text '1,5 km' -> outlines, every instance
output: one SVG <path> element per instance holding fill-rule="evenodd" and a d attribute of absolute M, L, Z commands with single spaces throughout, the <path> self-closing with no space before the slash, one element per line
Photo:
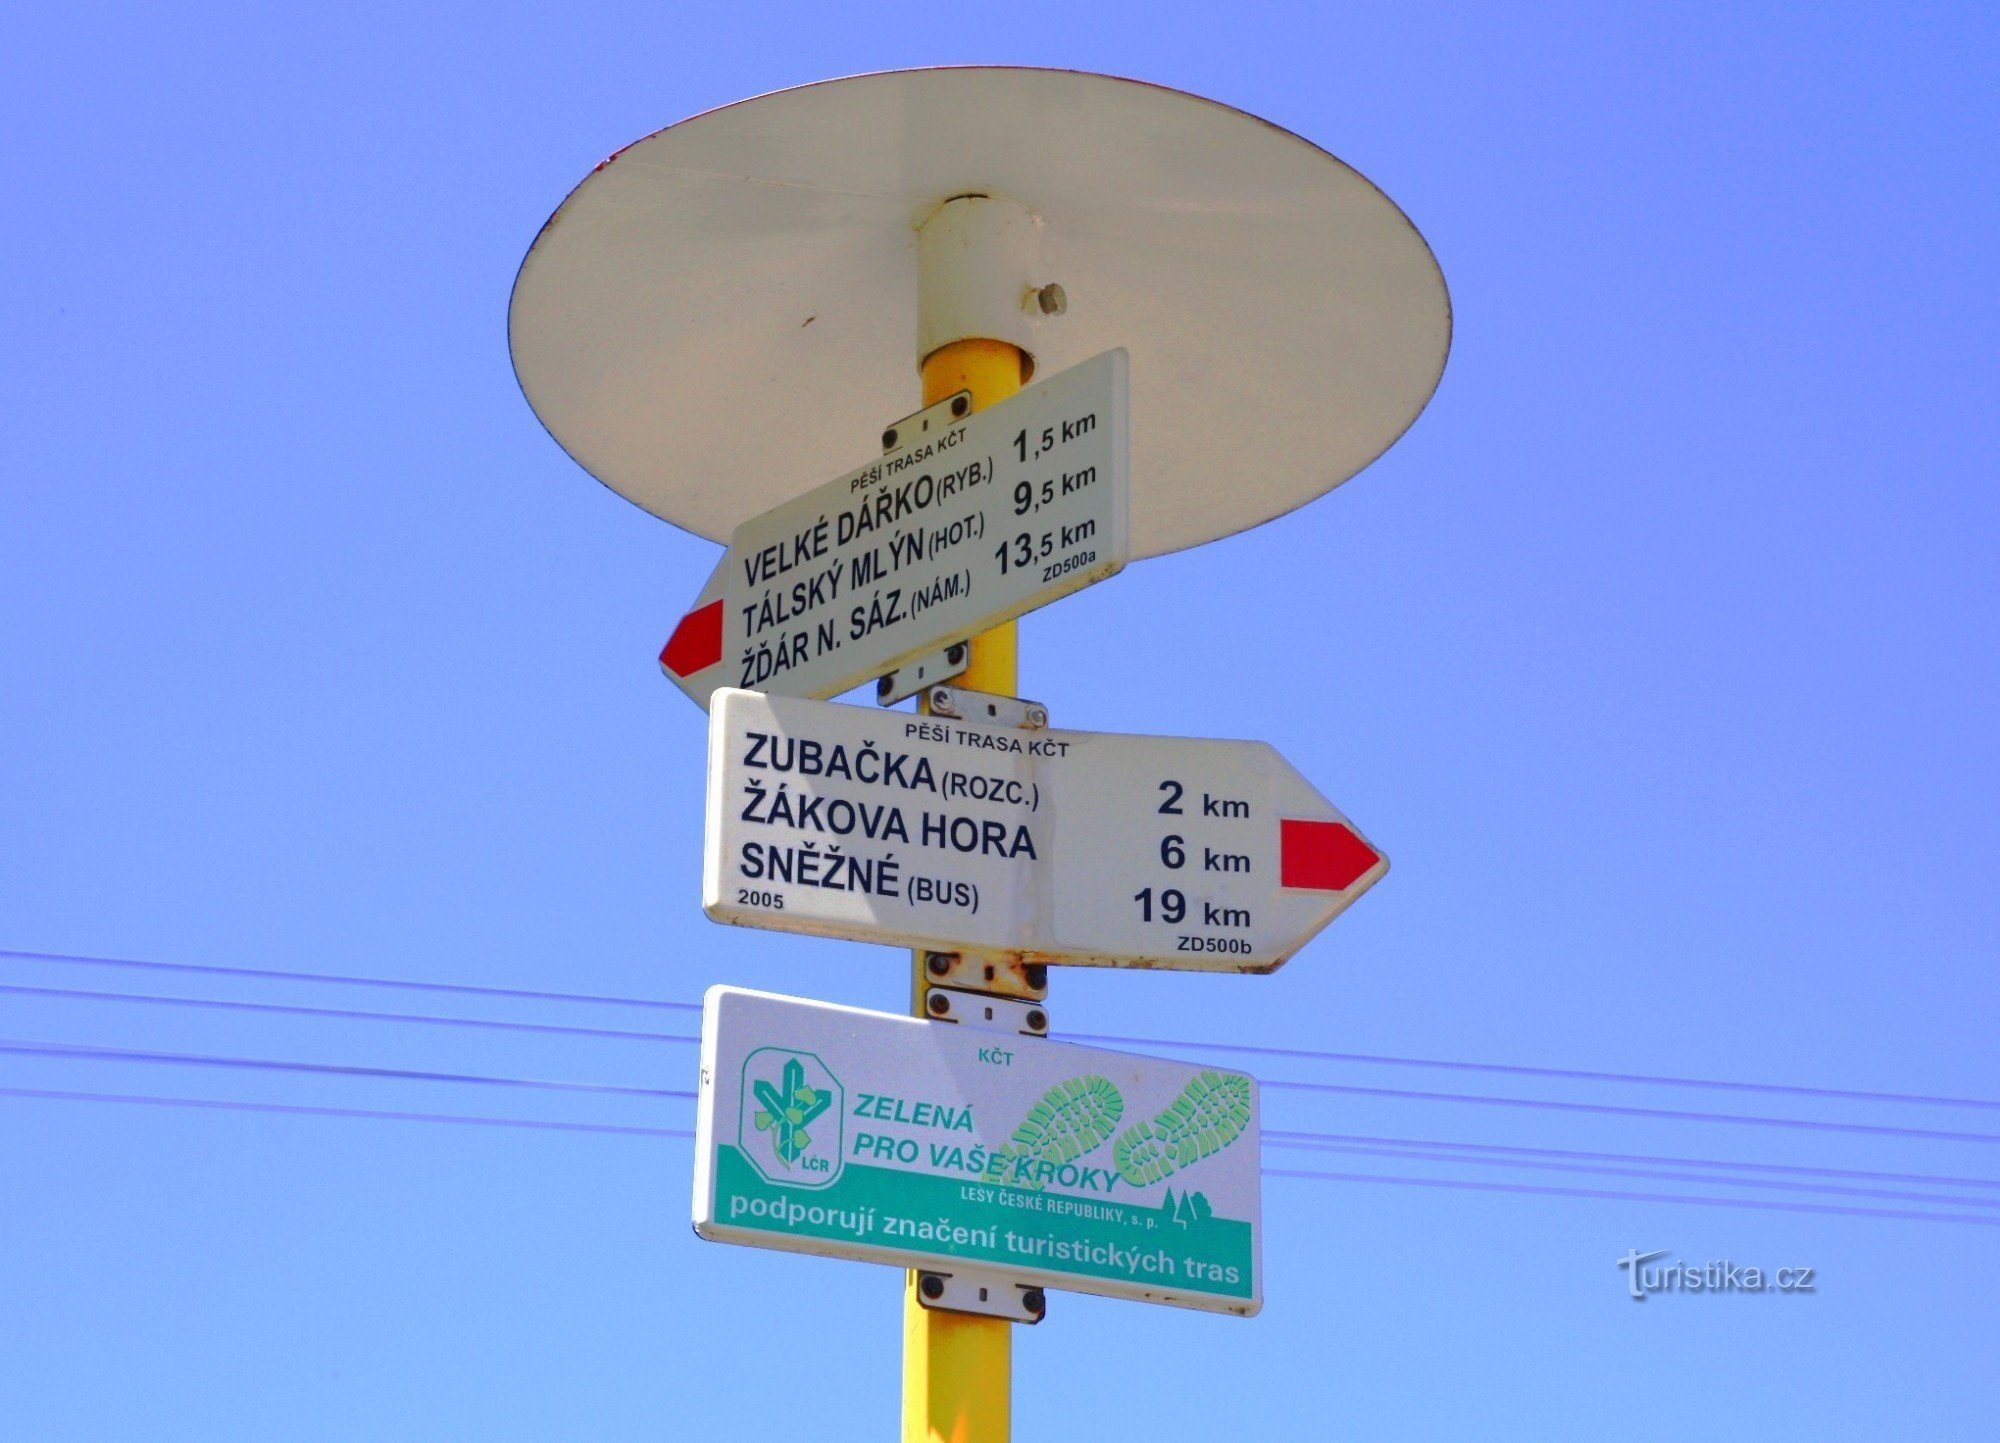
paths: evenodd
<path fill-rule="evenodd" d="M 692 698 L 703 705 L 718 686 L 747 687 L 796 696 L 829 697 L 1117 573 L 1129 556 L 1125 352 L 1115 349 L 1045 380 L 986 410 L 958 418 L 948 403 L 927 409 L 897 429 L 897 443 L 881 458 L 738 526 L 722 561 L 661 654 L 662 670 Z"/>
<path fill-rule="evenodd" d="M 1274 970 L 1388 870 L 1387 858 L 1268 744 L 1017 728 L 724 689 L 711 699 L 704 907 L 717 921 L 945 950 L 967 947 L 1052 962 L 1250 972 Z"/>

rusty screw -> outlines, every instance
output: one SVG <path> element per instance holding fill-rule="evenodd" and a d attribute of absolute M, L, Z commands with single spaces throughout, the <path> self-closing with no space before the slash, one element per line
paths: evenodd
<path fill-rule="evenodd" d="M 951 964 L 951 955 L 940 952 L 927 952 L 926 957 L 926 966 L 932 976 L 943 977 L 949 972 Z"/>
<path fill-rule="evenodd" d="M 941 992 L 933 992 L 929 997 L 927 1003 L 927 1010 L 934 1016 L 942 1017 L 950 1011 L 950 999 Z"/>
<path fill-rule="evenodd" d="M 1038 963 L 1034 963 L 1024 966 L 1024 976 L 1027 986 L 1035 990 L 1044 990 L 1047 985 L 1047 965 Z"/>

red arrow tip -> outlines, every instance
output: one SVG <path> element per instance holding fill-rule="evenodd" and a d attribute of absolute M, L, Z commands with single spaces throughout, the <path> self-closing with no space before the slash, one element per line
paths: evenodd
<path fill-rule="evenodd" d="M 1345 891 L 1377 864 L 1380 855 L 1343 823 L 1329 821 L 1280 819 L 1280 882 L 1283 887 L 1335 891 Z"/>
<path fill-rule="evenodd" d="M 671 675 L 686 678 L 722 661 L 723 599 L 718 600 L 685 615 L 676 628 L 660 655 L 660 663 Z"/>

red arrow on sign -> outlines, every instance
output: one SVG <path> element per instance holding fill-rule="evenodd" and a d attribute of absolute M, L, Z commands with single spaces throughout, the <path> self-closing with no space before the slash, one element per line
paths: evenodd
<path fill-rule="evenodd" d="M 723 653 L 723 599 L 718 599 L 685 615 L 676 628 L 660 655 L 660 663 L 670 676 L 684 679 L 721 662 Z"/>
<path fill-rule="evenodd" d="M 1289 888 L 1343 892 L 1376 866 L 1381 856 L 1346 825 L 1333 821 L 1280 819 L 1280 885 Z"/>

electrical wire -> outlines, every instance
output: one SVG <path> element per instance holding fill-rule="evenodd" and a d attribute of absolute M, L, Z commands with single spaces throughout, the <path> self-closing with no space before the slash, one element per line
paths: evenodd
<path fill-rule="evenodd" d="M 1098 1044 L 1151 1046 L 1200 1051 L 1214 1051 L 1343 1063 L 1452 1070 L 1573 1080 L 1724 1090 L 1845 1100 L 2000 1110 L 2000 1101 L 1965 1097 L 1646 1074 L 1316 1050 L 1252 1044 L 1098 1034 L 1065 1033 L 1066 1040 Z"/>
<path fill-rule="evenodd" d="M 381 1079 L 455 1083 L 691 1100 L 696 1094 L 689 1090 L 650 1088 L 617 1084 L 522 1078 L 278 1060 L 94 1046 L 87 1044 L 55 1043 L 0 1039 L 0 1053 L 139 1063 L 215 1067 L 365 1077 Z"/>
<path fill-rule="evenodd" d="M 572 1025 L 318 1007 L 239 1000 L 124 993 L 0 983 L 0 993 L 68 999 L 186 1007 L 347 1020 L 380 1021 L 606 1039 L 699 1044 L 699 1036 Z"/>
<path fill-rule="evenodd" d="M 1061 1040 L 1116 1046 L 1147 1046 L 1353 1064 L 1466 1071 L 1578 1081 L 1726 1090 L 1855 1101 L 2000 1110 L 2000 1100 L 1882 1090 L 1847 1089 L 1816 1086 L 1416 1057 L 1114 1034 L 1065 1033 Z M 652 1008 L 699 1013 L 701 1004 L 660 999 L 519 989 L 353 975 L 168 962 L 0 948 L 0 958 L 198 974 L 418 990 L 439 993 Z M 378 1014 L 382 1020 L 420 1021 L 419 1017 Z M 259 1009 L 275 1009 L 276 1004 L 258 1004 Z M 685 1041 L 662 1035 L 657 1040 Z"/>
<path fill-rule="evenodd" d="M 568 1025 L 331 1008 L 246 1001 L 121 993 L 0 983 L 0 993 L 68 999 L 188 1007 L 349 1020 L 381 1021 L 610 1039 L 699 1044 L 699 1036 Z M 1815 1130 L 1853 1131 L 1956 1141 L 2000 1141 L 2000 1136 L 1865 1124 L 1622 1107 L 1609 1105 L 1476 1095 L 1438 1093 L 1266 1078 L 1261 1085 L 1279 1089 L 1320 1090 L 1399 1098 L 1602 1112 L 1690 1121 L 1720 1121 Z M 1168 1046 L 1192 1045 L 1171 1040 L 1078 1035 L 1074 1039 Z M 1555 1069 L 1499 1068 L 1495 1070 L 1536 1072 L 1543 1075 L 1584 1076 Z M 1234 1049 L 1297 1056 L 1299 1050 L 1245 1047 Z M 1816 1095 L 1851 1095 L 1811 1089 L 1784 1089 Z M 1912 1095 L 1896 1095 L 1898 1100 L 1913 1101 Z M 1760 1084 L 1745 1084 L 1772 1091 Z"/>
<path fill-rule="evenodd" d="M 1678 1166 L 1948 1186 L 2000 1189 L 2000 1179 L 1873 1170 L 1833 1168 L 1792 1164 L 1554 1148 L 1532 1146 L 1271 1129 L 1261 1131 L 1264 1141 L 1326 1142 L 1413 1147 L 1459 1152 Z"/>
<path fill-rule="evenodd" d="M 1847 1169 L 1830 1169 L 1708 1159 L 1477 1144 L 1438 1140 L 1354 1135 L 1304 1131 L 1267 1130 L 1263 1136 L 1270 1147 L 1345 1152 L 1446 1162 L 1461 1160 L 1493 1165 L 1692 1181 L 1708 1180 L 1697 1174 L 1634 1170 L 1628 1166 L 1590 1166 L 1603 1163 L 1638 1164 L 1642 1168 L 1691 1167 L 1769 1172 L 1931 1186 L 2000 1187 L 2000 1180 Z M 113 1049 L 81 1044 L 0 1043 L 0 1050 L 63 1057 L 329 1073 L 405 1080 L 465 1082 L 561 1090 L 605 1090 L 688 1099 L 693 1094 L 676 1090 L 619 1088 L 613 1085 L 292 1062 L 277 1060 Z M 1922 1200 L 1923 1194 L 1720 1178 L 1711 1180 L 1741 1186 L 1767 1185 L 1782 1190 L 1797 1189 Z M 427 1021 L 459 1021 L 398 1014 L 349 1013 L 330 1009 L 305 1009 L 314 1014 Z M 136 1001 L 156 1001 L 127 994 L 80 994 Z M 662 1034 L 641 1034 L 665 1040 L 693 1042 L 699 1039 Z M 1454 1152 L 1494 1154 L 1460 1159 L 1438 1154 Z M 1562 1161 L 1515 1161 L 1509 1153 Z M 1965 1205 L 1992 1206 L 1983 1200 L 1960 1199 Z M 61 989 L 26 989 L 72 995 Z"/>
<path fill-rule="evenodd" d="M 1264 1167 L 1264 1176 L 1515 1194 L 1649 1202 L 1771 1211 L 2000 1226 L 2000 1217 L 1926 1212 L 1740 1198 L 1631 1192 L 1457 1179 L 1426 1178 L 1366 1173 L 1344 1173 Z"/>
<path fill-rule="evenodd" d="M 227 1099 L 188 1098 L 9 1087 L 0 1087 L 0 1096 L 44 1100 L 91 1101 L 291 1115 L 347 1118 L 386 1121 L 410 1121 L 532 1130 L 692 1139 L 693 1130 L 596 1123 L 349 1108 Z"/>
<path fill-rule="evenodd" d="M 2000 1209 L 2000 1199 L 1826 1183 L 1817 1183 L 1646 1168 L 1623 1167 L 1599 1163 L 1576 1163 L 1516 1158 L 1501 1158 L 1449 1154 L 1418 1148 L 1275 1140 L 1266 1138 L 1268 1147 L 1485 1167 L 1588 1174 L 1774 1190 L 1833 1196 L 1852 1196 L 1946 1204 L 1967 1207 Z"/>
<path fill-rule="evenodd" d="M 1263 1176 L 1302 1180 L 1345 1182 L 1535 1196 L 1548 1196 L 1748 1209 L 1764 1211 L 2000 1226 L 2000 1217 L 1670 1193 L 1650 1193 L 1499 1182 L 1264 1167 Z M 676 1138 L 692 1137 L 688 1130 L 426 1113 L 383 1111 L 244 1101 L 0 1087 L 0 1096 L 40 1100 L 112 1102 L 139 1105 L 461 1125 Z"/>
<path fill-rule="evenodd" d="M 2000 1134 L 1914 1128 L 1891 1125 L 1647 1108 L 1634 1106 L 1487 1095 L 1448 1093 L 1283 1079 L 1258 1079 L 1259 1087 L 1410 1100 L 1436 1101 L 1568 1112 L 1889 1136 L 1935 1141 L 2000 1143 Z"/>
<path fill-rule="evenodd" d="M 278 980 L 376 987 L 454 994 L 639 1007 L 699 1013 L 702 1004 L 662 1000 L 337 974 L 155 961 L 8 949 L 0 949 L 0 957 L 59 963 Z"/>

